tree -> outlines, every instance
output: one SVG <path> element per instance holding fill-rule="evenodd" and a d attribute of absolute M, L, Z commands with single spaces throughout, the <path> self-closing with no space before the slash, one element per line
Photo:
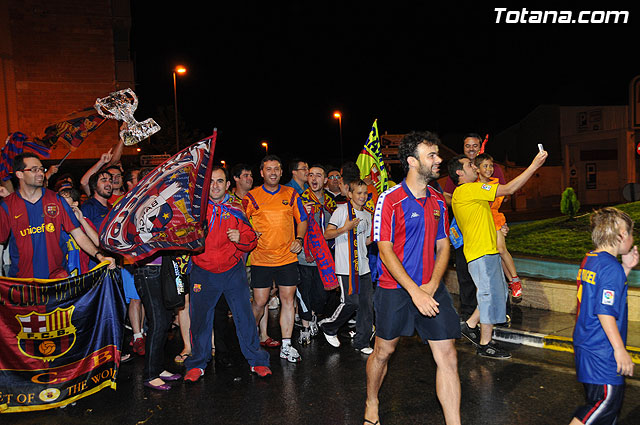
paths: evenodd
<path fill-rule="evenodd" d="M 567 187 L 564 191 L 562 195 L 561 202 L 561 212 L 566 215 L 567 215 L 569 219 L 573 219 L 577 214 L 580 208 L 580 203 L 572 187 Z"/>

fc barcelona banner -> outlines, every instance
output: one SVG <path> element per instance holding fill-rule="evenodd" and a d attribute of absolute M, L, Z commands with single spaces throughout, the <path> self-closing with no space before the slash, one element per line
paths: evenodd
<path fill-rule="evenodd" d="M 151 172 L 143 179 L 117 203 L 104 220 L 99 233 L 101 245 L 110 251 L 122 255 L 135 262 L 139 261 L 161 250 L 194 250 L 204 246 L 206 213 L 210 178 L 216 135 L 215 131 L 211 137 L 199 141 L 170 158 Z"/>
<path fill-rule="evenodd" d="M 5 413 L 51 409 L 62 406 L 97 392 L 104 388 L 115 388 L 120 360 L 120 347 L 125 310 L 119 271 L 107 269 L 109 262 L 104 262 L 85 275 L 53 280 L 33 279 L 0 278 L 0 412 Z"/>

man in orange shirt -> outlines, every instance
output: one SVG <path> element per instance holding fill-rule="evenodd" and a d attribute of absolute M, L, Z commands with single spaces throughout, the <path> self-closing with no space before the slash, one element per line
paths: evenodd
<path fill-rule="evenodd" d="M 303 238 L 307 229 L 307 218 L 304 206 L 298 194 L 293 188 L 279 185 L 282 174 L 282 162 L 276 155 L 268 155 L 261 161 L 260 170 L 264 184 L 251 190 L 243 200 L 243 207 L 255 230 L 259 234 L 258 245 L 251 255 L 251 285 L 253 289 L 253 311 L 258 324 L 263 317 L 264 308 L 269 298 L 270 289 L 274 281 L 278 285 L 281 302 L 280 323 L 282 338 L 280 357 L 295 363 L 301 360 L 299 353 L 291 344 L 291 337 L 294 325 L 294 303 L 296 288 L 299 283 L 298 262 L 297 254 L 303 249 Z M 267 343 L 265 335 L 261 335 L 261 342 Z"/>

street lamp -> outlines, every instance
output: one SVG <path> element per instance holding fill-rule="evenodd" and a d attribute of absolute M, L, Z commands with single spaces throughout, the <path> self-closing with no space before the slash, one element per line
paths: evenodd
<path fill-rule="evenodd" d="M 261 146 L 265 148 L 266 154 L 267 156 L 268 154 L 268 145 L 267 141 L 263 141 L 261 144 Z"/>
<path fill-rule="evenodd" d="M 178 123 L 178 114 L 177 97 L 176 78 L 176 74 L 185 74 L 187 70 L 183 65 L 179 65 L 174 68 L 173 73 L 173 80 L 174 98 L 175 120 L 176 145 L 176 153 L 179 152 L 179 144 Z"/>
<path fill-rule="evenodd" d="M 339 111 L 335 111 L 333 115 L 334 117 L 338 119 L 339 123 L 339 127 L 340 145 L 340 162 L 342 165 L 343 161 L 343 142 L 342 131 L 341 118 L 341 114 Z"/>
<path fill-rule="evenodd" d="M 225 160 L 221 160 L 220 162 L 223 168 L 226 168 L 226 162 Z"/>

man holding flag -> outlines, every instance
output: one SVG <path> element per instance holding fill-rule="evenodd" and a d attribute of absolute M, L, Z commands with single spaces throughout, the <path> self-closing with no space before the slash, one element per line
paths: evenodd
<path fill-rule="evenodd" d="M 357 159 L 356 163 L 360 170 L 360 178 L 369 184 L 374 184 L 379 194 L 388 189 L 388 173 L 382 158 L 381 148 L 376 119 L 373 124 L 369 135 L 367 141 Z"/>

